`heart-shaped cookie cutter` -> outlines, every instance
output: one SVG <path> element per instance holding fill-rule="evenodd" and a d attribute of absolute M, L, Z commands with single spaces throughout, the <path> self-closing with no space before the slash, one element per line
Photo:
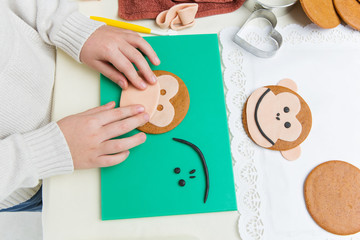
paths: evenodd
<path fill-rule="evenodd" d="M 233 39 L 233 41 L 247 51 L 258 57 L 267 58 L 274 56 L 277 51 L 281 46 L 283 41 L 281 34 L 277 31 L 276 32 L 275 28 L 277 24 L 277 19 L 275 15 L 272 11 L 264 9 L 259 9 L 251 14 L 250 16 L 240 29 L 235 35 Z M 271 39 L 274 40 L 275 44 L 275 49 L 273 50 L 265 51 L 267 50 L 262 50 L 253 45 L 248 42 L 243 38 L 240 35 L 246 25 L 251 21 L 257 18 L 262 18 L 269 22 L 272 28 L 272 29 L 269 35 L 270 35 Z"/>

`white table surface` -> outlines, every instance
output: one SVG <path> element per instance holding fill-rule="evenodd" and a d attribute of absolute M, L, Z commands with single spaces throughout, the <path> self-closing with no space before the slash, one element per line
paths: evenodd
<path fill-rule="evenodd" d="M 123 220 L 101 221 L 100 194 L 100 169 L 75 171 L 73 174 L 54 177 L 44 180 L 43 191 L 43 235 L 45 240 L 66 240 L 85 239 L 90 240 L 101 239 L 160 240 L 164 239 L 171 240 L 193 240 L 197 239 L 216 240 L 236 240 L 240 239 L 237 229 L 238 219 L 241 213 L 235 212 L 227 212 L 146 218 Z M 60 50 L 57 52 L 56 79 L 54 91 L 54 101 L 52 119 L 56 121 L 66 116 L 80 112 L 98 106 L 100 101 L 99 78 L 99 73 L 84 65 L 78 63 Z M 241 7 L 236 12 L 197 19 L 194 27 L 179 32 L 182 34 L 217 33 L 223 28 L 229 26 L 240 26 L 251 13 L 245 8 Z M 93 15 L 117 19 L 117 0 L 102 0 L 100 1 L 79 1 L 80 11 L 88 16 Z M 305 25 L 310 22 L 298 3 L 293 10 L 285 16 L 278 18 L 278 25 L 283 26 L 290 23 Z M 159 30 L 153 20 L 140 20 L 133 23 Z"/>

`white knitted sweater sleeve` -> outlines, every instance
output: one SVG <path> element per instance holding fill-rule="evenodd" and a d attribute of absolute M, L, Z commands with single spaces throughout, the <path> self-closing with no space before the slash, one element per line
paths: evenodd
<path fill-rule="evenodd" d="M 14 134 L 0 141 L 1 160 L 8 160 L 1 163 L 0 205 L 0 209 L 10 207 L 27 200 L 32 195 L 36 192 L 33 188 L 38 185 L 40 179 L 56 175 L 70 173 L 73 171 L 72 159 L 65 139 L 56 123 L 50 123 L 45 126 L 36 130 L 23 134 Z"/>
<path fill-rule="evenodd" d="M 7 208 L 28 200 L 39 188 L 39 180 L 56 175 L 73 172 L 73 164 L 70 152 L 65 139 L 58 125 L 54 121 L 45 125 L 38 119 L 34 125 L 44 125 L 32 131 L 23 132 L 21 126 L 14 126 L 13 130 L 22 134 L 9 134 L 4 138 L 0 137 L 0 209 Z M 104 24 L 93 21 L 77 12 L 77 4 L 66 0 L 9 0 L 0 3 L 0 13 L 9 7 L 11 12 L 24 22 L 22 30 L 31 35 L 34 28 L 46 44 L 54 45 L 62 49 L 78 61 L 81 49 L 84 43 L 93 32 Z M 35 91 L 34 93 L 43 93 L 50 98 L 51 87 L 45 88 L 45 81 L 54 82 L 51 78 L 54 74 L 45 69 L 53 67 L 53 62 L 43 66 L 44 70 L 38 70 L 39 76 L 33 76 L 31 71 L 27 71 L 27 67 L 31 68 L 31 56 L 23 56 L 30 60 L 26 62 L 29 66 L 19 63 L 19 68 L 10 68 L 6 62 L 0 62 L 0 77 L 1 88 L 3 109 L 8 109 L 8 106 L 14 106 L 13 110 L 9 109 L 7 114 L 0 112 L 0 123 L 11 124 L 11 118 L 15 116 L 14 111 L 20 111 L 12 101 L 22 100 L 21 91 Z M 48 100 L 44 99 L 31 99 L 32 102 L 23 102 L 34 111 L 28 112 L 36 115 L 39 107 L 48 108 Z M 10 91 L 3 91 L 7 88 L 18 90 L 16 94 Z M 36 98 L 40 95 L 34 94 L 32 98 Z M 42 51 L 51 51 L 44 47 Z M 48 57 L 50 62 L 53 57 Z M 38 105 L 32 105 L 34 101 Z M 37 69 L 42 67 L 33 66 Z"/>
<path fill-rule="evenodd" d="M 51 45 L 54 45 L 60 48 L 79 62 L 81 62 L 79 58 L 81 49 L 83 45 L 90 35 L 98 28 L 105 24 L 93 20 L 79 13 L 77 3 L 72 1 L 66 0 L 11 0 L 10 3 L 13 10 L 15 12 L 27 23 L 37 30 L 37 31 L 45 42 Z"/>

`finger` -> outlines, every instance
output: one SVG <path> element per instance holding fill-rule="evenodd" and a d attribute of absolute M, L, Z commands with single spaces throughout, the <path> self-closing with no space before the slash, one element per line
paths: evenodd
<path fill-rule="evenodd" d="M 102 143 L 100 147 L 100 153 L 101 155 L 114 154 L 122 152 L 128 150 L 141 144 L 145 142 L 146 138 L 146 134 L 142 132 L 129 137 L 120 139 L 109 140 Z"/>
<path fill-rule="evenodd" d="M 124 161 L 128 157 L 130 152 L 129 151 L 125 151 L 120 153 L 112 155 L 107 155 L 99 156 L 97 160 L 98 162 L 98 167 L 107 167 L 116 165 Z"/>
<path fill-rule="evenodd" d="M 101 112 L 112 109 L 115 107 L 115 103 L 116 102 L 112 101 L 104 105 L 90 109 L 81 113 L 78 114 L 81 115 L 87 115 Z"/>
<path fill-rule="evenodd" d="M 133 105 L 129 106 L 112 109 L 108 111 L 104 111 L 97 114 L 96 114 L 99 119 L 101 119 L 101 124 L 104 125 L 117 121 L 136 115 L 145 111 L 144 107 L 141 105 Z"/>
<path fill-rule="evenodd" d="M 138 127 L 143 125 L 148 122 L 150 116 L 146 113 L 142 113 L 116 122 L 114 122 L 104 126 L 101 130 L 101 134 L 103 141 L 116 137 L 120 136 L 133 130 Z"/>
<path fill-rule="evenodd" d="M 145 59 L 143 55 L 136 49 L 130 45 L 126 48 L 121 49 L 122 52 L 131 62 L 135 64 L 146 81 L 152 84 L 154 84 L 156 81 L 157 80 L 155 75 L 152 71 L 148 63 Z"/>
<path fill-rule="evenodd" d="M 156 53 L 149 43 L 143 38 L 138 35 L 137 37 L 136 37 L 132 35 L 128 37 L 128 42 L 136 48 L 140 49 L 140 51 L 146 55 L 149 59 L 151 63 L 155 65 L 159 65 L 160 63 L 160 61 Z"/>
<path fill-rule="evenodd" d="M 113 66 L 111 64 L 100 61 L 97 61 L 91 66 L 100 72 L 115 83 L 119 85 L 122 89 L 127 89 L 128 85 L 126 77 Z"/>
<path fill-rule="evenodd" d="M 134 67 L 127 57 L 123 55 L 123 53 L 119 51 L 115 51 L 110 55 L 108 60 L 121 72 L 125 75 L 128 80 L 129 81 L 137 88 L 142 89 L 146 89 L 147 85 L 141 77 L 139 76 Z"/>

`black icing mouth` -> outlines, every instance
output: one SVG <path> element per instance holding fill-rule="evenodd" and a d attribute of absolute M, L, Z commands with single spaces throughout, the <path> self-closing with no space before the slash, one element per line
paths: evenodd
<path fill-rule="evenodd" d="M 265 134 L 260 125 L 258 119 L 258 114 L 257 114 L 259 106 L 261 102 L 267 93 L 271 91 L 270 90 L 269 88 L 261 95 L 256 104 L 254 118 L 255 116 L 255 122 L 258 129 L 261 134 L 270 144 L 275 145 L 275 143 Z"/>

